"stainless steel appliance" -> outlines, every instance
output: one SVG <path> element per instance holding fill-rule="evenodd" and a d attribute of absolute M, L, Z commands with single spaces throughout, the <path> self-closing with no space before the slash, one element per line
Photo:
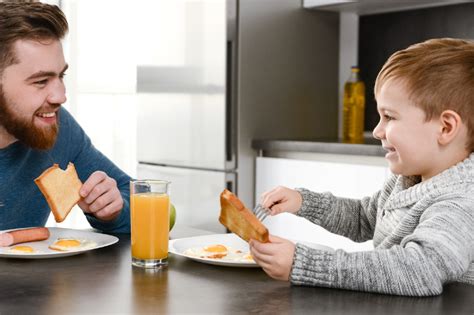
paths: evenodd
<path fill-rule="evenodd" d="M 139 165 L 137 176 L 167 179 L 171 181 L 171 197 L 178 210 L 178 222 L 188 222 L 199 228 L 217 231 L 225 231 L 218 222 L 219 194 L 225 188 L 235 191 L 236 185 L 236 138 L 234 86 L 236 82 L 234 78 L 236 46 L 235 27 L 236 19 L 235 2 L 227 6 L 225 1 L 211 0 L 177 2 L 170 12 L 175 12 L 176 18 L 181 18 L 185 29 L 169 29 L 170 37 L 180 44 L 183 50 L 174 52 L 184 54 L 180 59 L 162 58 L 163 64 L 158 59 L 155 66 L 145 65 L 137 67 L 137 89 L 139 93 L 138 128 L 138 140 L 137 144 Z M 165 21 L 160 27 L 164 29 L 171 26 Z"/>
<path fill-rule="evenodd" d="M 318 115 L 331 116 L 337 122 L 337 53 L 337 16 L 333 14 L 309 12 L 301 8 L 299 0 L 272 1 L 234 0 L 163 0 L 152 2 L 160 14 L 143 31 L 149 33 L 147 46 L 141 48 L 147 56 L 137 68 L 138 116 L 137 125 L 137 156 L 139 163 L 137 174 L 139 178 L 167 179 L 171 181 L 171 199 L 177 209 L 177 224 L 184 224 L 217 232 L 224 232 L 225 228 L 218 222 L 220 193 L 226 188 L 238 194 L 248 207 L 254 207 L 254 160 L 256 153 L 251 148 L 251 139 L 265 137 L 294 138 L 337 135 L 337 127 L 324 122 L 314 126 L 305 115 Z M 310 61 L 319 54 L 311 41 L 326 36 L 323 54 L 328 56 L 323 62 Z M 287 41 L 296 39 L 306 47 L 292 47 Z M 281 38 L 264 43 L 261 38 L 271 39 L 273 35 Z M 302 65 L 300 58 L 308 58 L 308 65 Z M 326 25 L 321 30 L 319 17 Z M 310 73 L 311 69 L 317 69 L 318 73 Z"/>

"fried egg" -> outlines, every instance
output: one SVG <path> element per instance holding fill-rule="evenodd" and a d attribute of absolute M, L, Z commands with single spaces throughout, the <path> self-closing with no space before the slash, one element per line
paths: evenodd
<path fill-rule="evenodd" d="M 10 252 L 15 253 L 27 254 L 34 253 L 36 252 L 34 248 L 30 246 L 22 245 L 18 245 L 10 248 L 9 249 Z"/>
<path fill-rule="evenodd" d="M 183 254 L 194 257 L 226 261 L 239 262 L 254 262 L 254 261 L 249 251 L 246 252 L 239 250 L 226 246 L 219 244 L 215 245 L 211 245 L 202 247 L 196 247 L 187 249 Z"/>
<path fill-rule="evenodd" d="M 62 238 L 58 239 L 52 244 L 48 247 L 51 249 L 59 251 L 70 251 L 83 250 L 93 248 L 98 245 L 97 244 L 97 243 L 88 240 L 71 238 Z"/>

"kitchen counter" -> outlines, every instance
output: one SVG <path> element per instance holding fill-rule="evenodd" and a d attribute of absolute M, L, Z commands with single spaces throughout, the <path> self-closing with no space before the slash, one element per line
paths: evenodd
<path fill-rule="evenodd" d="M 120 234 L 118 243 L 111 246 L 68 257 L 49 259 L 16 259 L 0 258 L 0 310 L 2 314 L 68 314 L 72 313 L 91 314 L 103 313 L 142 314 L 146 313 L 163 314 L 191 313 L 196 314 L 246 314 L 250 313 L 267 314 L 428 314 L 474 314 L 473 300 L 474 286 L 459 284 L 450 284 L 446 286 L 443 294 L 437 297 L 419 298 L 401 297 L 332 289 L 293 286 L 288 283 L 270 279 L 260 268 L 238 268 L 207 265 L 170 254 L 168 268 L 157 272 L 132 267 L 130 261 L 130 236 Z M 172 238 L 207 234 L 207 232 L 177 226 L 172 233 Z"/>
<path fill-rule="evenodd" d="M 292 152 L 320 153 L 327 154 L 356 155 L 383 157 L 386 153 L 381 146 L 381 142 L 373 138 L 366 138 L 363 144 L 354 144 L 344 143 L 339 139 L 325 139 L 303 140 L 274 140 L 256 139 L 252 141 L 252 148 L 258 151 L 260 156 L 265 156 L 269 155 L 273 152 L 281 151 Z"/>

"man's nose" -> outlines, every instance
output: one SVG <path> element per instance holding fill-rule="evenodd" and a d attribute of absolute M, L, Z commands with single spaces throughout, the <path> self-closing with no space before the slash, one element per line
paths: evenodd
<path fill-rule="evenodd" d="M 66 96 L 66 89 L 64 84 L 61 80 L 57 79 L 59 80 L 55 80 L 54 84 L 51 87 L 48 97 L 48 102 L 51 104 L 60 104 L 58 105 L 65 103 L 67 99 Z"/>

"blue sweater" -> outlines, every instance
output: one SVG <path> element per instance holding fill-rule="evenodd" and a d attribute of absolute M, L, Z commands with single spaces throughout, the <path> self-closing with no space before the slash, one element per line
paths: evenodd
<path fill-rule="evenodd" d="M 71 115 L 62 107 L 59 116 L 59 133 L 55 144 L 50 150 L 37 150 L 29 148 L 19 141 L 13 143 L 7 147 L 0 150 L 0 230 L 25 227 L 44 226 L 50 213 L 50 209 L 44 197 L 33 181 L 46 169 L 56 163 L 64 170 L 69 162 L 73 162 L 82 182 L 85 182 L 94 171 L 100 170 L 116 180 L 124 202 L 124 206 L 119 217 L 112 221 L 105 222 L 97 219 L 91 215 L 86 214 L 87 219 L 94 228 L 107 232 L 124 233 L 130 233 L 129 188 L 130 177 L 123 172 L 93 146 L 89 138 Z"/>

